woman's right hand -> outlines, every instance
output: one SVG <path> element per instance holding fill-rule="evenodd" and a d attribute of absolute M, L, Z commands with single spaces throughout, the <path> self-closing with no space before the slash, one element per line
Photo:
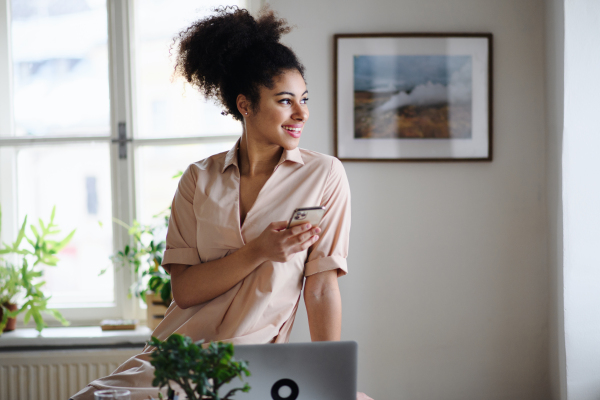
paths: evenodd
<path fill-rule="evenodd" d="M 258 256 L 266 261 L 285 262 L 289 261 L 295 253 L 300 252 L 305 250 L 317 241 L 319 237 L 320 228 L 316 227 L 312 228 L 310 224 L 302 224 L 286 230 L 288 221 L 279 221 L 271 223 L 256 239 L 248 243 L 254 250 Z"/>

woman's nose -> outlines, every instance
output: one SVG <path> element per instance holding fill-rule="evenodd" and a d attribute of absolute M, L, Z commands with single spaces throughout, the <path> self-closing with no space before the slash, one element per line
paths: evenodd
<path fill-rule="evenodd" d="M 293 118 L 299 121 L 305 121 L 307 120 L 309 115 L 307 107 L 299 104 L 295 107 L 294 111 Z"/>

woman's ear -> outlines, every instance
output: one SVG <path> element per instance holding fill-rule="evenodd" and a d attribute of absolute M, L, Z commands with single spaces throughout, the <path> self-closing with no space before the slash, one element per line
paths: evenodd
<path fill-rule="evenodd" d="M 250 109 L 250 103 L 246 97 L 246 96 L 241 94 L 237 96 L 236 102 L 238 110 L 244 117 L 249 115 Z"/>

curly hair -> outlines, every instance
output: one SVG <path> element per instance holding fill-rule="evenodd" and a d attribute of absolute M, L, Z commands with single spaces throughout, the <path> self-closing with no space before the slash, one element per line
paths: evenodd
<path fill-rule="evenodd" d="M 276 77 L 288 70 L 297 70 L 304 78 L 304 68 L 292 50 L 279 42 L 281 36 L 291 30 L 285 19 L 278 18 L 274 12 L 266 8 L 262 9 L 256 20 L 247 10 L 232 6 L 214 8 L 216 15 L 196 21 L 189 27 L 178 34 L 174 39 L 172 47 L 176 48 L 176 61 L 174 75 L 181 75 L 207 98 L 214 99 L 225 108 L 226 112 L 240 122 L 243 118 L 237 107 L 236 100 L 240 93 L 249 99 L 252 109 L 256 110 L 260 99 L 259 90 L 262 85 L 272 89 Z"/>

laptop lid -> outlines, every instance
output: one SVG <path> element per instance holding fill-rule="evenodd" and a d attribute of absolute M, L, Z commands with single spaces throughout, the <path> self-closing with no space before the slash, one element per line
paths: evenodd
<path fill-rule="evenodd" d="M 238 392 L 234 396 L 236 400 L 356 400 L 357 352 L 357 342 L 316 342 L 305 343 L 246 345 L 236 345 L 234 359 L 248 361 L 251 376 L 244 378 L 244 382 L 248 382 L 252 389 L 248 393 Z M 218 391 L 223 397 L 231 388 L 244 386 L 237 377 Z"/>

